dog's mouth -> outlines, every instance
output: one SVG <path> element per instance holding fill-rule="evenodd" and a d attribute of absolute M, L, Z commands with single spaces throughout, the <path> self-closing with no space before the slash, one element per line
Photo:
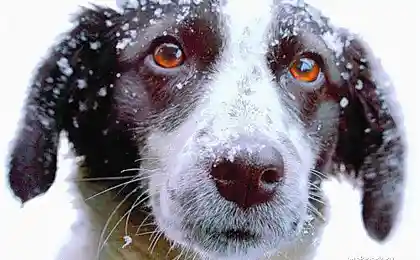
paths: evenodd
<path fill-rule="evenodd" d="M 257 235 L 251 231 L 250 230 L 242 229 L 227 229 L 227 230 L 219 232 L 219 237 L 226 241 L 245 242 L 253 241 L 257 240 Z"/>
<path fill-rule="evenodd" d="M 257 242 L 262 237 L 250 229 L 244 228 L 229 228 L 220 230 L 207 227 L 208 228 L 201 228 L 199 232 L 196 228 L 195 237 L 197 241 L 204 240 L 213 240 L 222 241 L 230 243 L 238 243 Z M 186 225 L 192 228 L 192 225 Z"/>
<path fill-rule="evenodd" d="M 205 254 L 211 255 L 212 259 L 229 258 L 228 256 L 232 254 L 232 250 L 236 252 L 236 256 L 245 254 L 246 255 L 248 251 L 262 246 L 264 242 L 262 235 L 257 233 L 250 229 L 244 228 L 231 228 L 219 229 L 205 228 L 197 232 L 193 232 L 190 242 L 199 252 L 206 252 Z"/>
<path fill-rule="evenodd" d="M 217 230 L 208 229 L 206 230 L 202 230 L 202 239 L 209 241 L 214 240 L 220 243 L 220 242 L 228 244 L 250 244 L 257 243 L 261 238 L 261 236 L 249 229 L 243 228 L 227 228 L 229 229 Z"/>

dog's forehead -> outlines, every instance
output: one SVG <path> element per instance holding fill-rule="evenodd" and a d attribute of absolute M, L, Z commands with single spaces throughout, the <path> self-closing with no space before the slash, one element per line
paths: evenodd
<path fill-rule="evenodd" d="M 240 0 L 230 0 L 221 6 L 220 16 L 223 23 L 222 30 L 227 37 L 232 39 L 232 42 L 241 42 L 246 41 L 252 44 L 253 41 L 260 41 L 274 22 L 274 10 L 273 6 L 274 0 L 261 0 L 256 3 L 252 2 L 246 5 Z"/>
<path fill-rule="evenodd" d="M 236 31 L 245 30 L 249 33 L 254 28 L 264 31 L 274 26 L 280 32 L 282 28 L 289 28 L 294 27 L 293 30 L 298 30 L 299 28 L 306 27 L 308 23 L 315 23 L 321 28 L 325 23 L 322 16 L 316 10 L 305 5 L 300 0 L 270 0 L 246 1 L 236 0 L 133 0 L 139 1 L 136 7 L 140 12 L 140 17 L 147 13 L 146 17 L 150 18 L 152 24 L 157 20 L 173 17 L 176 23 L 180 23 L 185 20 L 192 19 L 204 19 L 218 25 L 223 28 L 226 34 L 232 33 L 228 30 L 234 30 Z"/>
<path fill-rule="evenodd" d="M 155 38 L 167 33 L 176 33 L 179 28 L 188 29 L 189 21 L 200 21 L 200 26 L 206 26 L 217 37 L 221 39 L 223 50 L 236 44 L 241 46 L 235 49 L 242 54 L 246 54 L 250 50 L 263 53 L 269 45 L 277 44 L 282 39 L 289 36 L 300 35 L 310 40 L 310 46 L 314 40 L 314 35 L 320 36 L 331 43 L 331 49 L 341 49 L 335 46 L 336 37 L 331 37 L 331 28 L 327 19 L 317 10 L 297 0 L 260 0 L 256 1 L 230 0 L 140 0 L 135 8 L 134 16 L 127 16 L 127 20 L 121 28 L 117 49 L 124 49 L 122 59 L 132 56 L 141 51 Z"/>

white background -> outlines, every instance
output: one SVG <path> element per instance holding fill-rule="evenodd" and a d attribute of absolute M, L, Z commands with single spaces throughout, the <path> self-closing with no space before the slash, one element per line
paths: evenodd
<path fill-rule="evenodd" d="M 363 257 L 358 259 L 388 259 L 379 257 L 394 257 L 394 259 L 420 259 L 420 173 L 418 164 L 420 160 L 418 132 L 419 128 L 415 121 L 420 120 L 419 112 L 420 60 L 418 50 L 419 24 L 418 0 L 307 0 L 331 17 L 334 24 L 347 27 L 362 35 L 382 61 L 385 68 L 391 76 L 397 88 L 397 94 L 403 106 L 410 145 L 410 163 L 405 206 L 399 230 L 387 245 L 381 246 L 375 244 L 367 238 L 362 228 L 358 204 L 358 193 L 347 184 L 334 181 L 325 186 L 332 203 L 332 220 L 327 229 L 320 251 L 320 259 L 351 259 L 342 256 Z M 71 220 L 74 214 L 57 195 L 44 198 L 44 202 L 34 202 L 25 209 L 21 210 L 16 202 L 12 200 L 5 185 L 4 177 L 8 148 L 17 126 L 23 99 L 33 70 L 43 56 L 58 34 L 69 28 L 68 17 L 80 4 L 85 5 L 88 1 L 76 0 L 28 0 L 26 1 L 1 2 L 0 11 L 0 119 L 2 123 L 0 129 L 0 214 L 0 241 L 1 259 L 34 259 L 46 260 L 53 255 L 54 251 L 64 238 L 59 231 L 68 229 L 67 219 Z M 46 214 L 46 208 L 59 207 L 60 215 Z M 91 2 L 114 6 L 114 0 L 97 0 Z M 244 0 L 244 4 L 253 4 L 252 0 Z M 57 185 L 56 191 L 63 187 Z M 62 169 L 68 166 L 63 164 Z"/>

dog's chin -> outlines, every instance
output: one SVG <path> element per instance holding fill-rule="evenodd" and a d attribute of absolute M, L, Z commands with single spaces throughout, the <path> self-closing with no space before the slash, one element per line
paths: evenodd
<path fill-rule="evenodd" d="M 269 252 L 274 253 L 291 242 L 292 238 L 295 238 L 298 232 L 294 234 L 289 234 L 288 237 L 276 237 L 274 236 L 270 238 L 264 235 L 258 233 L 250 229 L 246 229 L 230 228 L 226 227 L 223 229 L 203 228 L 203 227 L 193 229 L 187 226 L 183 231 L 191 234 L 189 241 L 187 241 L 191 246 L 205 258 L 216 259 L 258 259 L 271 254 Z M 279 242 L 274 244 L 273 241 Z"/>
<path fill-rule="evenodd" d="M 311 229 L 311 222 L 305 207 L 301 207 L 302 212 L 296 212 L 296 216 L 301 216 L 297 221 L 286 223 L 288 220 L 284 221 L 282 226 L 278 226 L 274 231 L 268 232 L 259 230 L 255 230 L 249 227 L 241 227 L 243 228 L 213 225 L 212 226 L 188 222 L 177 214 L 174 204 L 167 201 L 163 193 L 156 196 L 152 196 L 151 203 L 153 213 L 158 228 L 162 231 L 168 239 L 183 247 L 191 250 L 205 259 L 224 259 L 228 260 L 241 259 L 257 259 L 270 256 L 289 248 L 306 233 Z M 267 218 L 267 222 L 271 221 Z"/>

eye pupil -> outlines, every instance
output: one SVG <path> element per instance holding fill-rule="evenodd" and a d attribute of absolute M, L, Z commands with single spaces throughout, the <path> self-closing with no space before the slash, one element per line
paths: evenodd
<path fill-rule="evenodd" d="M 311 82 L 315 81 L 318 77 L 321 71 L 321 70 L 318 64 L 315 60 L 309 58 L 303 57 L 299 57 L 298 59 L 294 60 L 291 64 L 289 70 L 292 76 L 296 79 L 300 81 L 307 82 Z"/>
<path fill-rule="evenodd" d="M 297 68 L 303 73 L 309 72 L 313 69 L 314 65 L 315 62 L 312 60 L 308 60 L 310 59 L 303 58 L 298 61 Z"/>
<path fill-rule="evenodd" d="M 184 54 L 182 50 L 178 45 L 171 43 L 163 43 L 156 48 L 154 52 L 154 59 L 157 65 L 158 65 L 164 68 L 172 68 L 180 66 L 183 63 L 184 59 Z"/>

